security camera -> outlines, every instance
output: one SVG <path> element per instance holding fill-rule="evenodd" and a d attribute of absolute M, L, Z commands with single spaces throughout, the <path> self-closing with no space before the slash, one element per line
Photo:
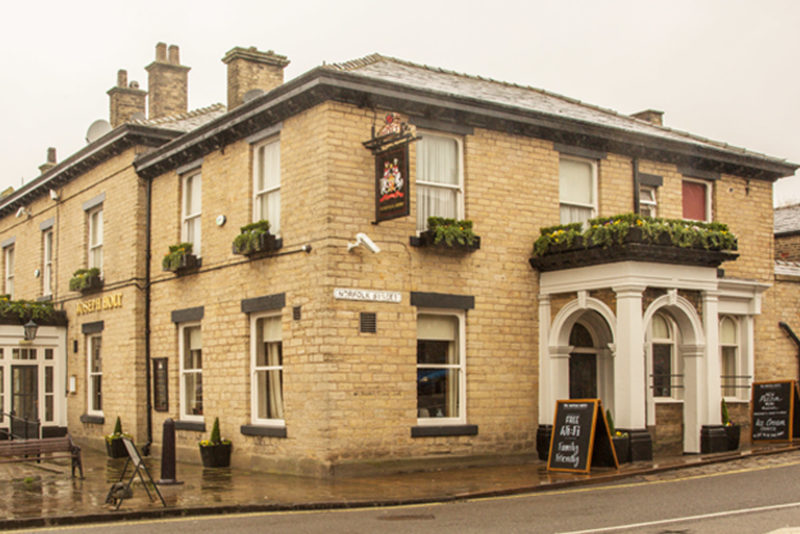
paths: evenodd
<path fill-rule="evenodd" d="M 60 197 L 57 191 L 53 189 L 50 189 L 49 191 L 49 195 L 52 200 L 55 201 L 59 200 Z"/>
<path fill-rule="evenodd" d="M 363 245 L 367 248 L 374 253 L 379 253 L 381 249 L 364 233 L 357 233 L 355 237 L 356 237 L 356 243 L 348 243 L 348 251 L 350 251 L 354 248 L 360 246 L 358 245 Z"/>
<path fill-rule="evenodd" d="M 21 207 L 17 210 L 16 215 L 17 218 L 21 218 L 23 215 L 30 214 L 24 206 L 22 207 Z"/>

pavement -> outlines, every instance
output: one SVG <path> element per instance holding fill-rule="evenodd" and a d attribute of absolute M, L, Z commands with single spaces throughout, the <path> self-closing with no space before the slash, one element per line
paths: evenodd
<path fill-rule="evenodd" d="M 136 519 L 283 510 L 305 510 L 389 506 L 458 500 L 551 490 L 578 485 L 607 483 L 623 479 L 682 469 L 708 466 L 712 469 L 726 462 L 751 459 L 767 460 L 770 455 L 789 453 L 800 454 L 800 444 L 783 443 L 747 446 L 736 452 L 656 458 L 652 461 L 623 464 L 620 468 L 595 468 L 588 474 L 549 472 L 541 461 L 518 465 L 467 468 L 378 476 L 322 479 L 267 474 L 231 468 L 208 469 L 196 464 L 177 463 L 176 480 L 181 484 L 157 486 L 167 506 L 162 504 L 151 488 L 152 502 L 138 478 L 133 486 L 133 496 L 122 501 L 118 510 L 105 502 L 110 486 L 120 480 L 126 459 L 111 459 L 102 451 L 83 448 L 84 479 L 71 478 L 68 461 L 32 462 L 0 465 L 0 516 L 0 530 Z M 160 458 L 148 458 L 145 463 L 154 481 L 160 478 Z M 133 471 L 129 467 L 126 482 Z"/>

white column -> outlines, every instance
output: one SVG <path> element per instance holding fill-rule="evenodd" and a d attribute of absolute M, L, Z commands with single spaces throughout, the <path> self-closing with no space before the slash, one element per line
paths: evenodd
<path fill-rule="evenodd" d="M 721 364 L 720 359 L 719 334 L 718 293 L 706 290 L 702 295 L 703 301 L 703 326 L 705 338 L 704 378 L 705 385 L 702 389 L 704 394 L 699 399 L 701 403 L 701 424 L 710 425 L 721 425 Z"/>
<path fill-rule="evenodd" d="M 703 379 L 704 354 L 706 349 L 700 345 L 681 345 L 678 349 L 683 362 L 684 386 L 684 453 L 697 453 L 701 452 L 700 434 L 705 410 L 702 401 L 707 382 Z"/>
<path fill-rule="evenodd" d="M 555 408 L 551 388 L 552 384 L 549 348 L 549 333 L 551 326 L 551 319 L 550 296 L 540 294 L 538 299 L 539 305 L 539 352 L 538 401 L 539 412 L 538 416 L 539 424 L 553 424 L 552 420 Z"/>
<path fill-rule="evenodd" d="M 646 425 L 646 392 L 647 382 L 645 374 L 645 363 L 643 351 L 644 333 L 642 303 L 642 296 L 645 286 L 640 284 L 628 284 L 612 287 L 617 296 L 616 313 L 616 356 L 614 360 L 614 402 L 615 408 L 614 415 L 616 426 L 629 429 L 644 429 Z"/>

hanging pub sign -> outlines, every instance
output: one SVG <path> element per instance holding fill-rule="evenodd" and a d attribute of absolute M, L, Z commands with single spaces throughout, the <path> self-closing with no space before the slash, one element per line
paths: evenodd
<path fill-rule="evenodd" d="M 600 399 L 557 400 L 548 459 L 547 470 L 554 471 L 589 473 L 592 465 L 620 468 Z"/>
<path fill-rule="evenodd" d="M 409 161 L 409 144 L 419 138 L 413 136 L 408 125 L 400 121 L 394 113 L 388 113 L 385 118 L 385 122 L 381 130 L 376 133 L 374 124 L 372 130 L 372 137 L 369 141 L 363 142 L 364 146 L 372 152 L 375 158 L 375 223 L 409 215 L 410 211 L 410 183 L 408 175 Z"/>
<path fill-rule="evenodd" d="M 797 407 L 797 403 L 800 402 L 800 390 L 796 381 L 792 380 L 782 381 L 756 382 L 752 383 L 751 416 L 751 441 L 789 441 L 800 436 L 800 411 Z"/>

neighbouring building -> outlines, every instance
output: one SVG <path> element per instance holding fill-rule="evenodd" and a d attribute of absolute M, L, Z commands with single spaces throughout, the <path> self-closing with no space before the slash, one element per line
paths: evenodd
<path fill-rule="evenodd" d="M 42 419 L 44 426 L 98 446 L 118 415 L 139 444 L 159 451 L 163 421 L 175 420 L 179 459 L 198 460 L 197 444 L 218 416 L 223 435 L 233 441 L 233 463 L 270 471 L 319 476 L 528 459 L 550 434 L 556 399 L 598 397 L 631 436 L 633 456 L 714 450 L 720 430 L 720 401 L 725 398 L 735 418 L 746 427 L 751 381 L 798 376 L 797 350 L 781 331 L 783 295 L 776 290 L 771 183 L 794 172 L 797 165 L 664 127 L 662 113 L 651 109 L 630 117 L 547 92 L 423 66 L 380 55 L 319 67 L 284 83 L 286 56 L 236 47 L 222 58 L 228 68 L 228 103 L 190 112 L 185 106 L 189 67 L 180 65 L 177 47 L 158 44 L 146 94 L 122 72 L 110 94 L 110 125 L 93 126 L 99 136 L 61 163 L 49 155 L 40 177 L 0 200 L 0 224 L 5 290 L 14 299 L 47 300 L 59 311 L 33 340 L 25 340 L 20 319 L 1 326 L 2 405 Z"/>

